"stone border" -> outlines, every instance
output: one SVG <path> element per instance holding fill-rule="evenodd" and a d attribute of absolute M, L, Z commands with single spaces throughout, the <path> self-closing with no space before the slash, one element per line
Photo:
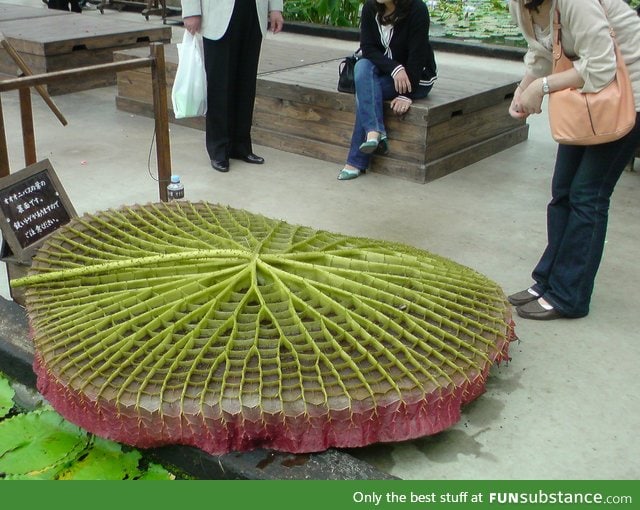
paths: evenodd
<path fill-rule="evenodd" d="M 476 43 L 440 37 L 430 37 L 434 50 L 439 51 L 468 54 L 469 55 L 521 61 L 525 55 L 526 49 L 517 47 L 483 43 Z M 359 30 L 354 28 L 340 27 L 335 27 L 301 22 L 289 21 L 284 24 L 284 31 L 297 34 L 317 37 L 321 37 L 358 42 L 359 38 Z"/>

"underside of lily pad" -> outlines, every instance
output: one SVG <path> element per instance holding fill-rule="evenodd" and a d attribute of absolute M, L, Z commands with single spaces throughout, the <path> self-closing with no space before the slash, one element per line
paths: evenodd
<path fill-rule="evenodd" d="M 482 394 L 491 365 L 508 357 L 508 345 L 514 336 L 511 309 L 498 285 L 477 272 L 446 259 L 409 246 L 315 230 L 210 203 L 170 202 L 127 207 L 76 218 L 49 238 L 37 252 L 28 276 L 12 283 L 26 288 L 26 302 L 34 338 L 39 389 L 63 416 L 95 434 L 140 447 L 185 443 L 215 454 L 261 447 L 296 453 L 409 439 L 439 432 L 459 421 L 461 406 Z"/>

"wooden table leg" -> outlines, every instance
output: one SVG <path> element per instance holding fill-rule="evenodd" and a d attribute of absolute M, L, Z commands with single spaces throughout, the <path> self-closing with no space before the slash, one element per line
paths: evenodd
<path fill-rule="evenodd" d="M 5 129 L 4 124 L 4 120 L 2 107 L 1 96 L 0 97 L 0 178 L 8 176 L 10 172 L 8 156 L 8 152 Z"/>
<path fill-rule="evenodd" d="M 25 162 L 25 167 L 37 163 L 36 153 L 34 128 L 32 108 L 31 93 L 30 88 L 20 88 L 19 94 L 21 117 L 24 156 Z"/>

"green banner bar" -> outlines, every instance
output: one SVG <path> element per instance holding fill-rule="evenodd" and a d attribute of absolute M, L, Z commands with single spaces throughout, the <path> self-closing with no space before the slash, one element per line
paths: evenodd
<path fill-rule="evenodd" d="M 537 508 L 550 507 L 591 508 L 599 506 L 637 508 L 640 503 L 640 481 L 590 481 L 575 481 L 164 481 L 112 482 L 108 481 L 72 482 L 34 482 L 4 481 L 0 486 L 0 496 L 3 509 L 14 510 L 21 508 L 39 508 L 69 510 L 109 507 L 115 510 L 184 509 L 188 507 L 217 510 L 236 509 L 323 510 L 362 509 L 428 509 Z"/>

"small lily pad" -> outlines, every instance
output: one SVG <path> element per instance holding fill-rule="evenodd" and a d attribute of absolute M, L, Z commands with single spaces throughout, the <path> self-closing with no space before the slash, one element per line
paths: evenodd
<path fill-rule="evenodd" d="M 139 478 L 142 474 L 139 470 L 138 466 L 141 456 L 140 452 L 135 450 L 124 453 L 120 444 L 99 438 L 95 438 L 95 441 L 90 449 L 65 470 L 59 474 L 58 480 L 123 480 Z"/>
<path fill-rule="evenodd" d="M 0 374 L 0 418 L 5 417 L 14 406 L 13 398 L 15 394 L 13 389 L 9 383 L 9 381 Z"/>
<path fill-rule="evenodd" d="M 72 461 L 86 446 L 88 441 L 86 433 L 76 426 L 65 420 L 53 410 L 46 410 L 21 414 L 9 419 L 0 422 L 0 471 L 8 476 L 15 475 L 28 478 L 51 478 L 68 463 Z"/>

